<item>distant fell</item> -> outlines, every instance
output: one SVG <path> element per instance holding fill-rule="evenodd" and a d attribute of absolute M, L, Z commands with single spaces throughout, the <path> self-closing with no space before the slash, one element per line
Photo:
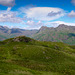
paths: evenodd
<path fill-rule="evenodd" d="M 37 31 L 39 32 L 35 34 L 31 37 L 37 40 L 43 41 L 47 41 L 58 42 L 62 42 L 73 45 L 75 44 L 75 26 L 69 26 L 63 24 L 59 25 L 59 26 L 55 28 L 51 27 L 41 27 L 39 31 Z"/>
<path fill-rule="evenodd" d="M 11 29 L 5 26 L 0 26 L 0 41 L 10 38 L 12 38 L 18 36 L 24 36 L 22 35 L 27 36 L 28 36 L 28 37 L 36 33 L 38 30 L 28 30 L 17 28 L 11 28 Z"/>

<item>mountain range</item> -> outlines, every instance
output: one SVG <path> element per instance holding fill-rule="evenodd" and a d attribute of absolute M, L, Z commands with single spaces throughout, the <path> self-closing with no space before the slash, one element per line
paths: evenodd
<path fill-rule="evenodd" d="M 35 34 L 31 37 L 35 39 L 37 39 L 35 40 L 46 41 L 59 42 L 61 42 L 73 45 L 75 44 L 75 26 L 69 26 L 63 24 L 59 25 L 59 26 L 55 28 L 51 27 L 47 27 L 45 26 L 41 27 L 39 31 Z"/>
<path fill-rule="evenodd" d="M 17 36 L 26 35 L 24 36 L 30 37 L 36 40 L 45 41 L 59 42 L 61 42 L 66 43 L 71 45 L 75 45 L 75 26 L 69 26 L 63 24 L 59 25 L 59 26 L 55 28 L 53 27 L 49 27 L 43 26 L 38 30 L 28 30 L 16 28 L 11 28 L 11 29 L 5 26 L 0 26 L 0 41 L 10 38 Z"/>
<path fill-rule="evenodd" d="M 0 26 L 0 41 L 10 38 L 17 36 L 19 36 L 24 35 L 29 37 L 30 36 L 38 31 L 39 30 L 28 30 L 16 28 L 11 28 L 11 29 L 5 26 Z"/>

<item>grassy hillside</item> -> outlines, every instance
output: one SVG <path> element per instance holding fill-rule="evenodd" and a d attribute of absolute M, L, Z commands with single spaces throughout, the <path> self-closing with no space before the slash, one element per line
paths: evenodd
<path fill-rule="evenodd" d="M 47 42 L 37 41 L 33 39 L 25 37 L 26 36 L 23 36 L 19 37 L 8 39 L 2 42 L 0 42 L 0 75 L 15 75 L 13 74 L 20 75 L 74 75 L 75 73 L 75 46 L 70 46 L 66 44 L 59 42 L 61 43 L 55 42 Z"/>

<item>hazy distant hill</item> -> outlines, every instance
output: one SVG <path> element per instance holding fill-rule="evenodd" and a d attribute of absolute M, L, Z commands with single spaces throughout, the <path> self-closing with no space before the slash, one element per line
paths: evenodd
<path fill-rule="evenodd" d="M 69 44 L 75 44 L 75 26 L 69 26 L 62 24 L 63 25 L 59 25 L 59 26 L 55 28 L 51 27 L 50 28 L 48 27 L 44 27 L 46 26 L 41 27 L 39 31 L 31 37 L 37 40 L 46 41 L 60 42 L 63 42 Z"/>
<path fill-rule="evenodd" d="M 27 30 L 16 28 L 9 29 L 8 27 L 4 26 L 0 26 L 0 41 L 1 41 L 5 39 L 17 36 L 23 35 L 27 36 L 31 36 L 31 35 L 36 33 L 38 30 Z"/>

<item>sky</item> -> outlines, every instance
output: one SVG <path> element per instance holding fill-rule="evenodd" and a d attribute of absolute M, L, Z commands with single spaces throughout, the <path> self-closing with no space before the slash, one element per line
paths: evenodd
<path fill-rule="evenodd" d="M 65 24 L 69 26 L 75 26 L 75 0 L 0 0 L 0 25 L 9 27 L 10 28 L 18 28 L 31 30 L 32 29 L 38 29 L 42 26 L 52 27 L 56 27 L 61 24 Z"/>

